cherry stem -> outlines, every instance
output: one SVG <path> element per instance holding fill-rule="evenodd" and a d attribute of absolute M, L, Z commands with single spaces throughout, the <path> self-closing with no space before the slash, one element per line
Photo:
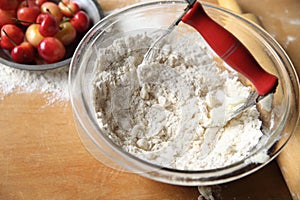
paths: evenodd
<path fill-rule="evenodd" d="M 64 18 L 60 23 L 61 24 L 66 23 L 64 22 L 68 22 L 72 19 L 68 18 Z"/>
<path fill-rule="evenodd" d="M 70 21 L 72 19 L 68 18 L 66 18 L 62 20 L 59 24 L 60 25 L 62 24 Z M 59 29 L 61 30 L 64 29 L 60 27 L 62 26 L 59 26 Z"/>
<path fill-rule="evenodd" d="M 16 42 L 10 37 L 4 29 L 2 30 L 9 40 L 14 46 L 17 46 Z"/>
<path fill-rule="evenodd" d="M 52 14 L 50 10 L 47 8 L 46 11 L 50 14 Z"/>
<path fill-rule="evenodd" d="M 22 23 L 33 24 L 39 24 L 35 22 L 24 21 L 26 20 L 22 20 L 15 18 L 11 18 L 14 20 L 18 23 Z"/>

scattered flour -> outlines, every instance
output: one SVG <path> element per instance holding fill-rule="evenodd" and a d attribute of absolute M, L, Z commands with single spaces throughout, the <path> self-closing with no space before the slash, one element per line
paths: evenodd
<path fill-rule="evenodd" d="M 44 71 L 31 71 L 15 69 L 4 65 L 0 63 L 0 99 L 2 99 L 6 96 L 12 93 L 24 93 L 39 92 L 46 95 L 47 101 L 49 105 L 55 102 L 59 101 L 63 102 L 69 100 L 68 87 L 68 66 L 62 68 Z"/>
<path fill-rule="evenodd" d="M 213 195 L 212 188 L 207 186 L 198 186 L 198 190 L 200 194 L 200 197 L 199 195 L 198 200 L 215 200 L 215 197 Z"/>
<path fill-rule="evenodd" d="M 235 72 L 218 68 L 215 63 L 212 55 L 204 44 L 194 41 L 190 35 L 188 41 L 185 37 L 173 38 L 171 42 L 163 43 L 154 60 L 147 64 L 140 65 L 146 49 L 141 49 L 141 43 L 146 47 L 150 45 L 152 40 L 146 34 L 136 34 L 138 35 L 116 39 L 112 45 L 105 49 L 100 49 L 98 66 L 94 82 L 94 105 L 99 125 L 112 141 L 128 152 L 144 160 L 166 167 L 189 170 L 214 169 L 230 165 L 247 157 L 265 136 L 260 130 L 262 123 L 259 119 L 259 112 L 254 108 L 244 113 L 224 126 L 222 121 L 230 110 L 244 103 L 251 90 L 240 83 Z"/>

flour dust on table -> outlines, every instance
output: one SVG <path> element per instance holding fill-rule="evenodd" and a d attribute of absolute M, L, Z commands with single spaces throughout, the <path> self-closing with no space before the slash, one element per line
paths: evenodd
<path fill-rule="evenodd" d="M 8 95 L 14 93 L 27 93 L 38 92 L 44 95 L 47 100 L 47 104 L 51 105 L 52 104 L 59 101 L 64 102 L 68 101 L 69 97 L 68 90 L 68 67 L 64 67 L 62 68 L 44 71 L 33 71 L 21 70 L 13 68 L 0 64 L 0 100 L 4 98 Z"/>
<path fill-rule="evenodd" d="M 93 91 L 95 112 L 99 126 L 108 137 L 125 151 L 130 153 L 139 158 L 163 167 L 186 170 L 199 170 L 214 169 L 227 166 L 245 159 L 259 146 L 264 143 L 267 136 L 263 134 L 261 130 L 262 122 L 259 118 L 259 113 L 256 108 L 250 109 L 226 124 L 221 123 L 224 118 L 245 102 L 250 92 L 250 87 L 245 86 L 238 80 L 238 74 L 234 71 L 217 67 L 214 56 L 198 35 L 178 36 L 175 32 L 173 36 L 168 36 L 160 45 L 153 59 L 141 65 L 147 47 L 152 43 L 152 38 L 145 34 L 138 34 L 116 39 L 111 46 L 99 50 L 98 66 L 95 73 L 94 87 Z M 254 162 L 262 162 L 269 157 L 264 151 Z"/>

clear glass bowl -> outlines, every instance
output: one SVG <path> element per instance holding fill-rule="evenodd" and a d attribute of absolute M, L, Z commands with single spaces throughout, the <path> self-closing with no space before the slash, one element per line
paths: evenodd
<path fill-rule="evenodd" d="M 238 179 L 254 172 L 263 167 L 277 156 L 285 145 L 294 131 L 298 122 L 299 114 L 299 85 L 298 78 L 290 60 L 284 51 L 272 37 L 262 29 L 244 18 L 220 7 L 210 4 L 203 4 L 203 7 L 210 16 L 221 25 L 230 30 L 243 42 L 259 61 L 260 54 L 265 54 L 264 58 L 261 62 L 267 60 L 272 64 L 265 68 L 279 78 L 279 85 L 275 94 L 273 103 L 274 123 L 270 125 L 268 117 L 263 118 L 264 124 L 271 135 L 261 148 L 253 152 L 250 156 L 243 160 L 226 167 L 216 169 L 192 171 L 171 169 L 149 163 L 131 155 L 123 150 L 112 142 L 102 131 L 97 122 L 93 102 L 93 82 L 95 74 L 95 69 L 97 65 L 97 50 L 111 45 L 115 38 L 116 38 L 136 30 L 141 30 L 166 29 L 183 11 L 186 6 L 185 1 L 162 1 L 134 5 L 111 15 L 102 20 L 93 27 L 83 39 L 79 45 L 71 62 L 69 78 L 69 88 L 71 96 L 71 102 L 80 138 L 85 146 L 95 158 L 109 166 L 119 170 L 124 170 L 136 173 L 154 180 L 167 183 L 181 185 L 207 185 L 218 184 Z M 262 163 L 252 163 L 251 159 L 257 157 L 261 151 L 268 150 L 269 159 Z M 195 31 L 186 25 L 187 32 Z"/>

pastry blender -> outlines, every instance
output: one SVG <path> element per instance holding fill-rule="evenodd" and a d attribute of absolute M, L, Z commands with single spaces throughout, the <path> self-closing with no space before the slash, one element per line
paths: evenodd
<path fill-rule="evenodd" d="M 173 22 L 161 36 L 155 40 L 144 56 L 143 63 L 147 62 L 153 55 L 153 49 L 158 42 L 171 33 L 174 29 L 181 21 L 191 26 L 197 30 L 208 44 L 220 58 L 235 70 L 240 73 L 250 81 L 255 86 L 255 90 L 251 92 L 245 103 L 237 109 L 229 116 L 225 119 L 225 123 L 237 116 L 247 109 L 253 106 L 269 94 L 274 93 L 278 84 L 278 80 L 277 77 L 265 71 L 259 64 L 243 44 L 233 35 L 228 31 L 211 19 L 205 12 L 201 4 L 195 0 L 185 0 L 188 4 L 181 16 Z"/>

